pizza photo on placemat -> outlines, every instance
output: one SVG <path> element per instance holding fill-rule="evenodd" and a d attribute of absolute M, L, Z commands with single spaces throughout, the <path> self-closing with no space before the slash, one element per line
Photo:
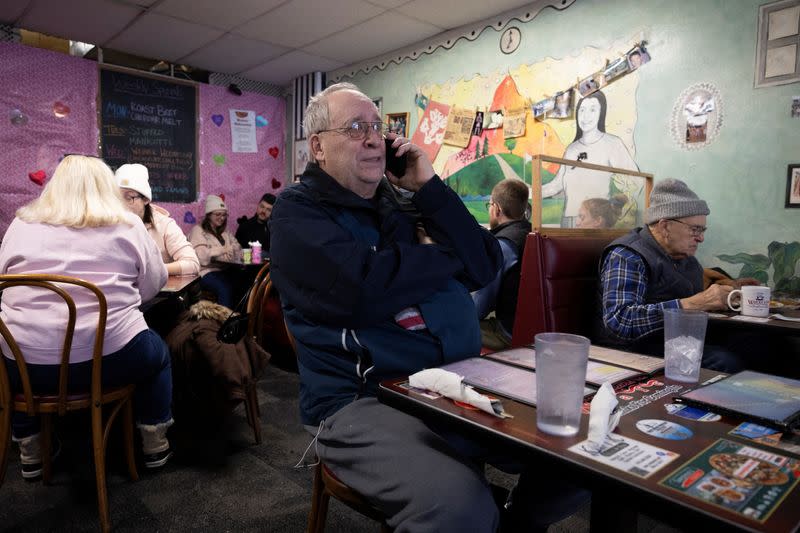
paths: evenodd
<path fill-rule="evenodd" d="M 775 466 L 767 462 L 754 458 L 738 454 L 730 453 L 718 453 L 713 455 L 709 459 L 709 464 L 716 470 L 721 473 L 737 479 L 741 479 L 762 485 L 781 485 L 787 483 L 789 479 L 788 475 Z"/>

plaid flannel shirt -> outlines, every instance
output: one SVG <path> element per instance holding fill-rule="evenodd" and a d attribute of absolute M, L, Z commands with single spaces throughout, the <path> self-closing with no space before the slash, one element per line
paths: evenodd
<path fill-rule="evenodd" d="M 635 340 L 663 328 L 663 309 L 681 307 L 678 299 L 652 304 L 645 303 L 648 281 L 647 267 L 641 256 L 629 249 L 620 246 L 608 253 L 602 265 L 600 278 L 603 300 L 603 324 L 608 331 L 619 339 L 628 340 Z"/>

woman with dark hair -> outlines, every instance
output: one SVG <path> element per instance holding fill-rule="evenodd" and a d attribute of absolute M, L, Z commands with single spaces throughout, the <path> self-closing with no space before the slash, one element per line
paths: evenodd
<path fill-rule="evenodd" d="M 223 269 L 221 265 L 215 265 L 213 261 L 228 262 L 242 261 L 242 249 L 235 237 L 227 229 L 228 210 L 222 198 L 216 195 L 208 195 L 205 204 L 205 216 L 202 222 L 191 229 L 189 236 L 189 240 L 194 247 L 200 262 L 201 287 L 216 294 L 218 303 L 230 308 L 234 307 L 242 283 L 236 271 L 229 269 Z"/>
<path fill-rule="evenodd" d="M 624 143 L 619 137 L 605 132 L 605 122 L 607 107 L 605 95 L 599 90 L 579 100 L 576 109 L 576 137 L 566 149 L 563 158 L 600 165 L 632 170 L 639 170 Z M 542 187 L 542 197 L 550 197 L 562 192 L 565 196 L 565 207 L 562 220 L 562 227 L 574 227 L 581 203 L 588 198 L 608 198 L 611 173 L 567 165 L 562 165 L 553 180 Z"/>
<path fill-rule="evenodd" d="M 159 249 L 169 275 L 190 275 L 199 273 L 200 264 L 194 249 L 168 211 L 151 203 L 152 197 L 148 169 L 142 164 L 124 164 L 118 168 L 115 175 L 128 209 L 141 218 L 149 234 Z"/>
<path fill-rule="evenodd" d="M 575 224 L 577 228 L 613 228 L 621 216 L 622 210 L 628 199 L 624 194 L 615 194 L 611 199 L 599 198 L 590 198 L 582 202 Z"/>

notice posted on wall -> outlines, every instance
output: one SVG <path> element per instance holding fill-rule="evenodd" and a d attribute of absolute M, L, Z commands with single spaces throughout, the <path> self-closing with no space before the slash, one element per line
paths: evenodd
<path fill-rule="evenodd" d="M 602 445 L 597 445 L 587 440 L 572 446 L 567 450 L 640 478 L 647 478 L 680 456 L 678 453 L 647 444 L 621 435 L 612 433 L 607 436 Z"/>
<path fill-rule="evenodd" d="M 255 119 L 256 115 L 255 111 L 229 109 L 230 119 L 232 147 L 232 152 L 237 153 L 257 153 L 256 132 L 256 123 Z"/>

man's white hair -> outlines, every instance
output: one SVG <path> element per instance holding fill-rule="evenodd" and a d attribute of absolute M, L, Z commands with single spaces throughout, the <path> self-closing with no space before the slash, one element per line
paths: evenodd
<path fill-rule="evenodd" d="M 346 90 L 354 91 L 360 93 L 367 99 L 370 99 L 355 85 L 348 82 L 343 82 L 332 85 L 311 98 L 305 112 L 303 123 L 304 132 L 307 138 L 314 134 L 330 128 L 330 115 L 328 103 L 328 97 L 332 94 L 339 91 Z M 309 159 L 312 163 L 316 161 L 313 151 L 309 150 Z"/>

